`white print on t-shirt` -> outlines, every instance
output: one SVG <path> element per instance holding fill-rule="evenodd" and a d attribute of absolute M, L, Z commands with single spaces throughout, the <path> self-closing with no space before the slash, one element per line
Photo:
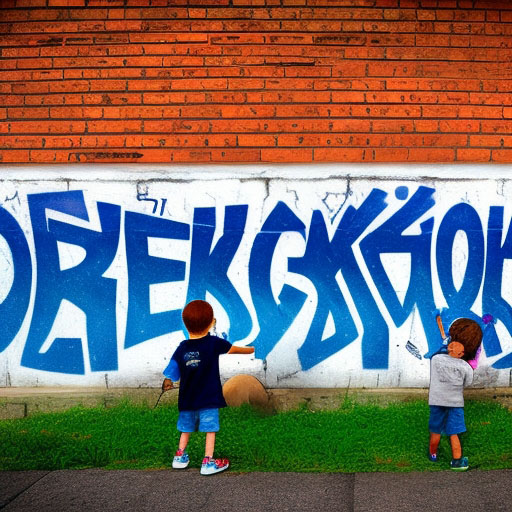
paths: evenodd
<path fill-rule="evenodd" d="M 201 360 L 199 358 L 199 352 L 195 351 L 193 352 L 186 352 L 184 355 L 184 359 L 186 367 L 187 366 L 196 367 L 200 364 Z"/>

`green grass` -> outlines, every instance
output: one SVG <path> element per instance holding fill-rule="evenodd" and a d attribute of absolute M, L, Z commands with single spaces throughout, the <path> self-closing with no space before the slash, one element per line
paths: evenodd
<path fill-rule="evenodd" d="M 430 463 L 426 456 L 428 437 L 427 427 L 429 410 L 424 400 L 383 406 L 357 403 L 345 400 L 337 411 L 312 411 L 304 407 L 299 410 L 263 416 L 249 407 L 221 409 L 221 430 L 217 438 L 216 455 L 230 458 L 233 471 L 291 471 L 310 472 L 433 471 L 447 469 L 450 458 L 449 442 L 443 437 L 440 447 L 440 463 Z M 41 414 L 22 419 L 0 421 L 0 470 L 105 468 L 110 469 L 139 469 L 170 468 L 179 435 L 175 427 L 178 414 L 176 406 L 163 405 L 156 409 L 125 403 L 113 408 L 75 408 L 61 413 Z M 466 400 L 465 414 L 468 431 L 463 437 L 464 452 L 469 458 L 471 468 L 488 469 L 512 468 L 512 412 L 496 403 Z M 192 434 L 188 450 L 192 460 L 191 467 L 199 467 L 204 449 L 204 433 Z"/>

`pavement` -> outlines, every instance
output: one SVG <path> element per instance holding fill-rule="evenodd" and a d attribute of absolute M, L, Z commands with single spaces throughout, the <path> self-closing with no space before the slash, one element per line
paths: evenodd
<path fill-rule="evenodd" d="M 437 511 L 445 510 L 452 512 L 484 511 L 491 512 L 512 510 L 512 470 L 488 471 L 470 470 L 464 474 L 447 471 L 427 473 L 337 473 L 323 474 L 301 473 L 250 473 L 238 474 L 232 470 L 212 476 L 200 476 L 198 469 L 137 471 L 138 470 L 85 470 L 0 472 L 0 510 L 7 512 L 14 511 L 62 512 L 75 511 L 142 511 L 170 510 L 174 512 L 207 510 L 280 511 L 337 511 L 342 512 Z"/>

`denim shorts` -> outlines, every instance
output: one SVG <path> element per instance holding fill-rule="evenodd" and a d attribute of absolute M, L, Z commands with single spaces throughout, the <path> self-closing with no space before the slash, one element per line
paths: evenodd
<path fill-rule="evenodd" d="M 218 432 L 220 427 L 219 422 L 219 408 L 212 408 L 210 409 L 204 409 L 188 411 L 180 411 L 177 424 L 178 431 L 183 432 L 193 432 L 197 431 L 204 432 Z"/>
<path fill-rule="evenodd" d="M 437 406 L 431 405 L 430 407 L 429 430 L 431 433 L 444 434 L 449 436 L 465 432 L 466 428 L 464 418 L 464 407 L 453 407 Z"/>

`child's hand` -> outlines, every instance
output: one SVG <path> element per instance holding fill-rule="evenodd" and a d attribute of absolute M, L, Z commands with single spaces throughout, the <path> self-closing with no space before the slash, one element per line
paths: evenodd
<path fill-rule="evenodd" d="M 162 384 L 162 391 L 167 391 L 173 388 L 173 383 L 171 379 L 165 378 Z"/>
<path fill-rule="evenodd" d="M 232 345 L 232 346 L 228 352 L 228 354 L 251 354 L 255 352 L 255 351 L 254 347 L 244 347 Z"/>

